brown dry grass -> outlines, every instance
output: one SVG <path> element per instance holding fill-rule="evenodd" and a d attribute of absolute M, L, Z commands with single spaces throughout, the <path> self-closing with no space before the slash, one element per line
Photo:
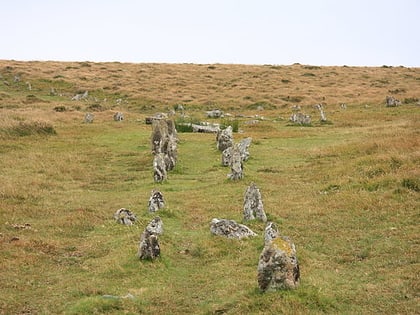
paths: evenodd
<path fill-rule="evenodd" d="M 162 313 L 235 314 L 282 313 L 407 314 L 418 313 L 419 269 L 418 224 L 419 220 L 420 108 L 416 104 L 420 89 L 420 68 L 315 67 L 302 65 L 272 66 L 166 64 L 78 63 L 0 61 L 0 250 L 1 277 L 0 314 L 23 314 Z M 145 116 L 172 108 L 176 104 L 184 104 L 188 115 L 203 120 L 204 110 L 218 108 L 237 116 L 242 132 L 234 135 L 236 139 L 252 136 L 251 159 L 245 163 L 245 180 L 232 183 L 226 179 L 227 169 L 220 166 L 220 155 L 215 146 L 214 134 L 180 134 L 179 163 L 166 182 L 160 186 L 168 206 L 160 213 L 165 225 L 165 233 L 161 238 L 162 258 L 155 262 L 139 262 L 135 256 L 139 234 L 152 216 L 145 210 L 150 191 L 156 187 L 152 179 L 150 144 L 150 126 L 144 124 Z M 256 287 L 256 264 L 262 245 L 263 224 L 249 223 L 261 236 L 252 240 L 234 242 L 211 236 L 208 225 L 212 217 L 224 217 L 241 221 L 243 191 L 252 180 L 262 191 L 265 211 L 296 244 L 302 272 L 302 284 L 296 291 L 261 294 Z M 120 207 L 128 207 L 138 214 L 139 222 L 130 229 L 116 225 L 112 219 L 113 212 Z M 11 130 L 22 121 L 36 127 L 40 120 L 54 127 L 56 134 L 10 134 Z M 290 126 L 288 120 L 292 105 L 300 105 L 314 120 L 312 127 Z M 396 108 L 385 108 L 385 95 L 393 95 L 408 103 Z M 313 104 L 324 102 L 329 123 L 321 124 Z M 89 90 L 89 100 L 71 102 L 72 95 Z M 124 111 L 127 120 L 118 123 L 111 119 L 116 110 Z M 83 124 L 86 111 L 94 111 L 94 124 Z M 105 295 L 123 296 L 130 292 L 135 299 L 105 299 Z M 257 115 L 266 117 L 255 124 L 249 124 Z M 21 82 L 13 82 L 14 75 L 20 75 Z M 347 103 L 347 110 L 340 109 L 339 103 Z M 26 82 L 31 82 L 32 90 L 28 90 Z M 57 95 L 49 95 L 52 87 Z"/>

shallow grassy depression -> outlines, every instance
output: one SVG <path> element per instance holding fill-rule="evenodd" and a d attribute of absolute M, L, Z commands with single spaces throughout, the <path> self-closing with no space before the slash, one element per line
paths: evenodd
<path fill-rule="evenodd" d="M 289 66 L 184 65 L 94 63 L 69 63 L 0 61 L 0 247 L 0 314 L 390 314 L 413 314 L 419 312 L 420 108 L 417 103 L 420 89 L 420 70 L 415 68 L 372 68 Z M 278 224 L 281 234 L 290 237 L 296 246 L 301 272 L 301 283 L 297 290 L 260 293 L 257 282 L 257 263 L 263 244 L 264 223 L 245 222 L 259 236 L 238 241 L 210 235 L 209 225 L 212 218 L 226 218 L 242 222 L 243 196 L 251 181 L 260 188 L 267 217 Z M 230 169 L 223 167 L 213 134 L 179 133 L 178 162 L 164 183 L 154 184 L 150 141 L 151 127 L 145 124 L 145 116 L 172 110 L 176 104 L 183 104 L 187 116 L 194 120 L 226 123 L 230 119 L 239 125 L 239 132 L 234 134 L 235 141 L 251 136 L 250 159 L 244 163 L 244 179 L 237 181 L 227 180 Z M 161 257 L 154 261 L 139 261 L 136 257 L 140 235 L 153 216 L 146 208 L 150 193 L 155 187 L 163 193 L 167 206 L 158 213 L 164 224 L 164 234 L 160 237 Z M 139 217 L 137 223 L 129 227 L 116 224 L 112 214 L 122 206 L 131 210 Z M 294 104 L 313 117 L 311 126 L 295 126 L 288 122 Z M 218 107 L 233 116 L 221 119 L 206 119 L 205 111 Z M 385 108 L 385 96 L 392 94 L 404 102 L 400 107 Z M 322 124 L 313 105 L 323 101 L 328 121 Z M 72 95 L 89 90 L 89 99 L 71 102 Z M 111 118 L 116 111 L 124 112 L 126 119 L 118 123 Z M 93 124 L 82 123 L 86 112 L 94 112 Z M 15 74 L 20 74 L 20 82 L 12 81 Z"/>

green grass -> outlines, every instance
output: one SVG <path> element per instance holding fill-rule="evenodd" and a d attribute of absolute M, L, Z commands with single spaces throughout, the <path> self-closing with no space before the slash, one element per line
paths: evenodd
<path fill-rule="evenodd" d="M 161 184 L 154 184 L 150 143 L 151 127 L 143 123 L 145 115 L 136 110 L 128 111 L 124 122 L 113 122 L 111 111 L 96 112 L 94 124 L 82 124 L 84 112 L 75 110 L 62 112 L 53 111 L 59 102 L 52 101 L 30 108 L 2 108 L 5 119 L 0 130 L 10 130 L 10 121 L 34 122 L 45 116 L 56 133 L 47 135 L 35 131 L 25 136 L 9 132 L 3 132 L 0 141 L 0 261 L 1 270 L 0 314 L 38 313 L 43 314 L 270 314 L 411 314 L 418 313 L 419 271 L 418 223 L 419 219 L 419 111 L 415 104 L 388 109 L 381 105 L 352 105 L 345 111 L 327 113 L 333 124 L 314 123 L 312 127 L 288 126 L 288 121 L 276 119 L 287 114 L 287 109 L 268 113 L 268 118 L 254 125 L 245 123 L 248 118 L 235 118 L 243 132 L 234 134 L 235 140 L 251 136 L 250 158 L 244 165 L 244 178 L 239 181 L 227 180 L 228 169 L 222 165 L 214 134 L 179 133 L 178 164 L 168 175 L 168 180 Z M 212 218 L 227 218 L 242 222 L 243 194 L 252 181 L 260 188 L 267 216 L 278 224 L 281 234 L 289 236 L 295 243 L 301 270 L 301 285 L 297 290 L 262 293 L 258 290 L 256 269 L 263 244 L 264 224 L 257 222 L 246 222 L 259 235 L 252 239 L 236 241 L 210 235 L 209 225 Z M 147 209 L 148 199 L 153 188 L 162 190 L 167 206 L 158 213 L 164 224 L 164 234 L 160 236 L 161 257 L 155 261 L 139 261 L 136 256 L 140 235 L 153 216 Z M 137 214 L 139 221 L 131 227 L 117 225 L 111 216 L 122 206 Z M 316 69 L 318 79 L 324 70 Z"/>

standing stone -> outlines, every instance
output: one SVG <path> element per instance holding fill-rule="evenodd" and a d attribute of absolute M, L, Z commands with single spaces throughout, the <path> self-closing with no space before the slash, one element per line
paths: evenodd
<path fill-rule="evenodd" d="M 258 274 L 258 284 L 261 291 L 269 291 L 285 289 L 294 289 L 298 287 L 300 279 L 299 263 L 297 259 L 295 245 L 286 237 L 277 236 L 266 242 L 263 250 L 260 256 L 257 270 Z M 271 238 L 271 233 L 270 236 L 265 235 L 265 238 Z"/>
<path fill-rule="evenodd" d="M 227 147 L 222 153 L 222 165 L 225 166 L 229 166 L 230 164 L 231 159 L 232 155 L 233 147 Z"/>
<path fill-rule="evenodd" d="M 160 247 L 158 239 L 158 235 L 161 235 L 163 232 L 163 223 L 160 217 L 155 217 L 147 226 L 141 236 L 140 241 L 138 253 L 138 257 L 143 260 L 147 259 L 151 259 L 151 260 L 155 259 L 160 256 Z"/>
<path fill-rule="evenodd" d="M 155 190 L 152 190 L 148 205 L 149 212 L 155 212 L 164 207 L 165 205 L 164 199 L 162 194 L 160 191 L 153 189 Z"/>
<path fill-rule="evenodd" d="M 243 210 L 244 220 L 252 220 L 257 219 L 266 222 L 267 220 L 266 214 L 265 214 L 261 195 L 260 191 L 256 185 L 253 182 L 247 189 L 244 196 L 244 203 Z"/>
<path fill-rule="evenodd" d="M 120 121 L 124 120 L 124 116 L 122 112 L 116 112 L 113 117 L 114 121 Z"/>
<path fill-rule="evenodd" d="M 317 104 L 316 103 L 315 108 L 319 110 L 321 116 L 320 120 L 321 122 L 325 122 L 327 121 L 326 117 L 322 104 Z"/>
<path fill-rule="evenodd" d="M 278 228 L 276 224 L 272 222 L 268 222 L 266 225 L 265 229 L 264 238 L 264 242 L 267 243 L 276 238 L 279 237 L 279 233 Z"/>
<path fill-rule="evenodd" d="M 126 225 L 133 225 L 137 219 L 135 214 L 130 211 L 130 210 L 125 208 L 121 208 L 114 213 L 114 218 L 118 223 Z"/>
<path fill-rule="evenodd" d="M 401 101 L 397 99 L 392 96 L 386 96 L 386 106 L 389 107 L 396 107 L 400 105 L 401 105 Z"/>
<path fill-rule="evenodd" d="M 165 157 L 163 153 L 159 153 L 154 156 L 153 166 L 154 170 L 154 181 L 157 182 L 161 182 L 167 179 L 167 171 L 165 163 Z"/>
<path fill-rule="evenodd" d="M 86 113 L 85 116 L 84 120 L 86 124 L 87 123 L 93 123 L 94 117 L 95 116 L 91 113 Z"/>
<path fill-rule="evenodd" d="M 218 131 L 216 138 L 217 142 L 217 149 L 222 152 L 227 148 L 233 146 L 233 130 L 231 126 L 226 127 L 228 128 Z"/>
<path fill-rule="evenodd" d="M 222 236 L 229 238 L 233 238 L 240 239 L 245 238 L 258 235 L 251 230 L 251 229 L 244 225 L 240 224 L 233 220 L 221 219 L 213 218 L 210 225 L 210 230 L 212 234 Z"/>
<path fill-rule="evenodd" d="M 251 137 L 247 137 L 249 138 L 242 139 L 239 143 L 238 145 L 241 156 L 242 161 L 247 161 L 250 155 L 248 150 L 252 141 L 252 139 Z"/>
<path fill-rule="evenodd" d="M 232 154 L 230 161 L 231 174 L 228 174 L 228 178 L 232 180 L 238 180 L 243 178 L 243 165 L 241 156 L 240 151 L 238 145 L 235 145 L 233 149 Z"/>
<path fill-rule="evenodd" d="M 160 255 L 160 247 L 158 239 L 158 236 L 146 230 L 142 233 L 141 237 L 139 247 L 138 255 L 139 259 L 145 260 L 149 259 L 153 260 L 159 257 Z"/>
<path fill-rule="evenodd" d="M 159 235 L 163 234 L 163 222 L 160 217 L 156 217 L 150 221 L 145 230 L 152 234 Z"/>
<path fill-rule="evenodd" d="M 300 113 L 293 113 L 290 118 L 289 120 L 294 123 L 296 124 L 305 125 L 310 125 L 311 123 L 311 116 L 309 115 L 304 114 L 299 112 Z"/>

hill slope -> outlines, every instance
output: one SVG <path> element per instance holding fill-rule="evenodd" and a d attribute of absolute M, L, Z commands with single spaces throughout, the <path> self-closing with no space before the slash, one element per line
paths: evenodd
<path fill-rule="evenodd" d="M 1 260 L 0 314 L 169 313 L 173 314 L 320 313 L 415 313 L 419 311 L 418 246 L 420 155 L 420 109 L 418 102 L 420 87 L 420 68 L 359 68 L 347 67 L 212 65 L 173 64 L 74 63 L 0 61 L 0 232 Z M 296 245 L 301 269 L 301 285 L 297 290 L 261 294 L 258 289 L 256 277 L 258 258 L 263 246 L 263 223 L 247 223 L 259 236 L 239 242 L 210 235 L 209 224 L 213 217 L 242 221 L 243 194 L 252 181 L 261 189 L 265 212 Z M 251 136 L 250 158 L 245 164 L 243 180 L 227 180 L 228 168 L 223 167 L 213 134 L 179 133 L 179 162 L 165 183 L 153 183 L 150 140 L 151 128 L 143 122 L 145 117 L 158 112 L 167 112 L 182 103 L 188 117 L 183 119 L 239 124 L 240 132 L 234 134 L 235 141 Z M 164 234 L 160 237 L 162 257 L 154 262 L 140 262 L 136 257 L 140 234 L 153 216 L 147 210 L 147 201 L 153 187 L 163 192 L 167 205 L 159 214 L 164 223 Z M 111 216 L 122 206 L 137 213 L 138 222 L 132 227 L 117 225 Z M 288 120 L 294 105 L 313 117 L 311 126 L 292 125 Z M 219 119 L 207 119 L 204 111 L 218 108 L 231 115 Z M 385 107 L 386 95 L 393 95 L 403 102 L 399 107 Z M 328 121 L 322 124 L 314 105 L 323 102 Z M 93 124 L 82 123 L 85 112 L 94 112 Z M 125 113 L 125 121 L 112 121 L 116 110 Z M 75 94 L 86 92 L 86 100 L 70 100 Z M 177 112 L 173 119 L 182 119 Z"/>

